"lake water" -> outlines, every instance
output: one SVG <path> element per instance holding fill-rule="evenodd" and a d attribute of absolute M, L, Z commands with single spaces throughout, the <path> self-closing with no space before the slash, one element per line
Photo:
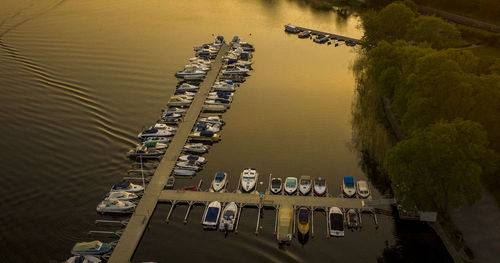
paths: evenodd
<path fill-rule="evenodd" d="M 290 23 L 357 38 L 363 36 L 356 15 L 340 16 L 334 11 L 315 10 L 300 1 L 273 0 L 267 1 L 236 0 L 148 1 L 2 0 L 0 12 L 0 161 L 2 189 L 0 193 L 2 200 L 0 262 L 45 262 L 66 259 L 73 244 L 77 241 L 99 239 L 110 242 L 113 238 L 103 236 L 87 237 L 88 230 L 118 230 L 94 225 L 94 219 L 105 218 L 95 213 L 95 207 L 112 185 L 123 177 L 130 165 L 124 153 L 137 143 L 136 136 L 143 129 L 156 121 L 177 83 L 174 73 L 182 68 L 193 54 L 192 46 L 213 41 L 214 35 L 223 35 L 228 39 L 237 34 L 256 47 L 252 76 L 237 90 L 231 108 L 223 117 L 227 124 L 223 129 L 221 142 L 214 145 L 206 156 L 209 162 L 193 180 L 178 180 L 178 187 L 197 184 L 203 178 L 205 190 L 216 171 L 226 171 L 229 176 L 229 189 L 235 189 L 240 172 L 246 167 L 256 167 L 265 183 L 258 188 L 263 190 L 269 173 L 282 178 L 305 174 L 327 178 L 332 195 L 340 194 L 339 186 L 343 176 L 367 179 L 360 167 L 358 155 L 350 145 L 352 130 L 350 120 L 355 81 L 349 68 L 356 56 L 356 50 L 345 46 L 321 45 L 283 33 L 283 25 Z M 203 207 L 194 207 L 187 225 L 181 224 L 187 207 L 176 207 L 170 224 L 163 223 L 170 205 L 160 204 L 156 209 L 149 229 L 135 254 L 134 262 L 146 261 L 205 262 L 220 261 L 257 262 L 375 262 L 388 244 L 401 246 L 407 262 L 450 261 L 442 245 L 425 225 L 398 222 L 391 216 L 380 214 L 378 231 L 369 216 L 363 216 L 364 227 L 361 231 L 347 232 L 344 238 L 327 240 L 325 214 L 315 213 L 315 238 L 302 245 L 296 239 L 289 248 L 279 249 L 274 237 L 274 211 L 266 210 L 261 221 L 262 233 L 254 236 L 257 209 L 244 209 L 238 235 L 202 231 L 200 224 Z"/>

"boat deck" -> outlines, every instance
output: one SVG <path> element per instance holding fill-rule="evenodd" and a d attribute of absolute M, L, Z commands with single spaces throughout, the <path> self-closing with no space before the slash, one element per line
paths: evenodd
<path fill-rule="evenodd" d="M 200 85 L 200 88 L 193 101 L 169 146 L 165 154 L 145 191 L 143 196 L 130 219 L 123 233 L 108 262 L 112 263 L 117 262 L 121 263 L 130 261 L 140 241 L 158 202 L 158 200 L 181 152 L 196 121 L 200 113 L 205 100 L 222 67 L 222 58 L 230 48 L 225 43 L 220 49 L 217 56 L 212 64 L 211 69 L 207 74 L 204 80 Z"/>

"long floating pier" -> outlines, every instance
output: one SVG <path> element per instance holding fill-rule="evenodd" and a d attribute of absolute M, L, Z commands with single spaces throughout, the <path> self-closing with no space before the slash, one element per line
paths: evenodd
<path fill-rule="evenodd" d="M 228 52 L 229 48 L 228 44 L 223 44 L 211 66 L 211 70 L 207 74 L 198 91 L 193 101 L 169 146 L 165 154 L 145 191 L 143 196 L 130 219 L 123 233 L 108 262 L 115 263 L 131 262 L 130 261 L 140 241 L 158 202 L 158 200 L 174 167 L 177 160 L 199 115 L 210 90 L 216 79 L 222 67 L 222 57 Z"/>
<path fill-rule="evenodd" d="M 256 194 L 248 193 L 249 194 L 235 193 L 222 193 L 198 191 L 170 190 L 165 190 L 160 193 L 159 202 L 205 202 L 218 201 L 224 203 L 233 202 L 246 205 L 265 206 L 279 206 L 285 203 L 296 206 L 317 207 L 331 207 L 335 206 L 340 207 L 357 208 L 359 209 L 367 207 L 365 201 L 361 199 L 344 198 L 334 197 L 316 197 L 310 196 L 288 195 Z"/>
<path fill-rule="evenodd" d="M 351 41 L 357 44 L 361 44 L 361 40 L 359 39 L 348 37 L 332 33 L 329 33 L 316 30 L 298 26 L 293 26 L 302 31 L 311 31 L 311 34 L 316 35 L 330 35 L 330 38 L 342 41 Z"/>

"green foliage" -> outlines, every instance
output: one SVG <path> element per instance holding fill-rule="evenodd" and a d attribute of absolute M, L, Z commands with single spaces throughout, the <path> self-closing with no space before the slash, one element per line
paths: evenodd
<path fill-rule="evenodd" d="M 450 47 L 458 46 L 462 44 L 461 36 L 457 28 L 445 22 L 441 19 L 436 17 L 431 17 L 421 16 L 416 18 L 414 22 L 414 27 L 410 29 L 406 38 L 406 39 L 414 41 L 419 43 L 426 42 L 430 44 L 433 48 L 440 49 Z"/>
<path fill-rule="evenodd" d="M 387 169 L 396 198 L 401 201 L 404 208 L 411 210 L 415 208 L 425 211 L 431 210 L 444 212 L 451 208 L 456 208 L 466 203 L 471 204 L 480 198 L 481 192 L 481 187 L 479 179 L 481 174 L 488 174 L 495 171 L 497 158 L 494 152 L 488 148 L 488 142 L 486 134 L 478 123 L 458 119 L 451 122 L 438 122 L 426 128 L 414 131 L 409 138 L 400 142 L 389 151 L 387 159 Z"/>
<path fill-rule="evenodd" d="M 496 33 L 490 32 L 483 30 L 466 26 L 460 25 L 455 26 L 457 27 L 457 28 L 460 32 L 463 38 L 473 43 L 480 44 L 495 46 L 500 46 L 500 33 Z"/>

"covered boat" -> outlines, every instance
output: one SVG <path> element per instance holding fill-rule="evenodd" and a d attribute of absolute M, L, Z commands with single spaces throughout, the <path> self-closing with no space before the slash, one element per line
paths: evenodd
<path fill-rule="evenodd" d="M 177 162 L 176 163 L 176 168 L 187 170 L 197 171 L 200 170 L 200 167 L 197 165 L 200 164 L 195 161 L 179 161 Z"/>
<path fill-rule="evenodd" d="M 136 158 L 140 157 L 145 158 L 157 158 L 163 156 L 163 155 L 168 147 L 168 144 L 161 143 L 155 142 L 146 142 L 141 145 L 139 145 L 134 149 L 129 150 L 127 153 L 127 157 L 132 158 Z"/>
<path fill-rule="evenodd" d="M 180 85 L 175 89 L 178 91 L 191 91 L 196 92 L 199 88 L 199 86 L 193 85 L 188 83 L 184 83 Z"/>
<path fill-rule="evenodd" d="M 172 106 L 176 107 L 178 106 L 182 107 L 189 106 L 192 102 L 192 100 L 188 99 L 178 95 L 174 96 L 172 96 L 167 103 L 167 106 L 172 107 Z"/>
<path fill-rule="evenodd" d="M 286 24 L 288 25 L 285 25 L 285 32 L 292 33 L 292 34 L 296 34 L 300 32 L 301 30 L 294 26 L 290 24 Z"/>
<path fill-rule="evenodd" d="M 298 210 L 298 220 L 297 227 L 298 231 L 302 236 L 306 236 L 309 232 L 310 226 L 310 211 L 308 208 L 304 207 L 300 207 Z"/>
<path fill-rule="evenodd" d="M 310 193 L 308 192 L 311 192 L 312 188 L 312 182 L 311 177 L 307 175 L 304 175 L 300 177 L 299 184 L 299 190 L 302 195 L 306 195 Z"/>
<path fill-rule="evenodd" d="M 220 135 L 211 131 L 200 131 L 198 132 L 193 132 L 189 134 L 189 138 L 190 140 L 199 141 L 203 141 L 216 142 L 220 140 Z"/>
<path fill-rule="evenodd" d="M 270 189 L 271 193 L 275 194 L 279 194 L 282 190 L 282 179 L 280 178 L 272 178 L 271 181 L 271 185 Z"/>
<path fill-rule="evenodd" d="M 158 129 L 153 127 L 154 128 L 152 128 L 145 130 L 138 135 L 138 138 L 141 139 L 147 139 L 151 137 L 169 137 L 174 135 L 174 133 L 170 131 L 162 129 Z"/>
<path fill-rule="evenodd" d="M 218 192 L 222 190 L 225 186 L 227 181 L 227 174 L 224 172 L 217 172 L 214 177 L 211 187 L 214 192 Z"/>
<path fill-rule="evenodd" d="M 285 186 L 284 188 L 286 193 L 289 194 L 294 194 L 297 190 L 297 178 L 295 177 L 287 177 L 285 181 Z"/>
<path fill-rule="evenodd" d="M 278 212 L 278 226 L 277 239 L 280 244 L 290 244 L 290 243 L 292 239 L 293 221 L 293 209 L 292 205 L 285 203 L 284 203 L 280 205 Z"/>
<path fill-rule="evenodd" d="M 225 125 L 225 123 L 222 119 L 222 116 L 220 115 L 214 115 L 216 116 L 211 116 L 203 117 L 199 118 L 198 121 L 200 123 L 206 123 L 215 124 L 221 126 Z"/>
<path fill-rule="evenodd" d="M 221 211 L 221 206 L 220 202 L 216 201 L 214 201 L 209 204 L 207 209 L 205 211 L 203 218 L 202 224 L 204 229 L 216 229 L 217 227 L 217 223 L 218 223 Z"/>
<path fill-rule="evenodd" d="M 219 230 L 222 231 L 234 231 L 235 227 L 235 222 L 238 215 L 238 207 L 235 202 L 230 202 L 230 203 L 226 205 L 223 211 L 220 219 Z"/>
<path fill-rule="evenodd" d="M 256 183 L 258 179 L 258 175 L 259 175 L 255 168 L 247 168 L 245 169 L 244 169 L 241 175 L 241 186 L 244 192 L 249 192 L 255 189 L 256 187 Z"/>
<path fill-rule="evenodd" d="M 227 109 L 227 107 L 223 105 L 216 105 L 204 104 L 202 107 L 202 111 L 208 113 L 218 113 L 225 112 Z"/>
<path fill-rule="evenodd" d="M 178 160 L 181 161 L 194 161 L 198 162 L 202 164 L 206 163 L 206 158 L 201 156 L 195 155 L 181 155 Z"/>
<path fill-rule="evenodd" d="M 346 197 L 353 197 L 356 193 L 356 188 L 355 186 L 353 177 L 344 177 L 343 179 L 343 183 L 342 187 L 343 193 Z"/>
<path fill-rule="evenodd" d="M 358 228 L 359 226 L 359 216 L 358 212 L 354 209 L 353 210 L 352 208 L 348 210 L 346 214 L 347 222 L 347 227 L 352 228 Z"/>
<path fill-rule="evenodd" d="M 121 201 L 115 198 L 106 198 L 98 204 L 97 209 L 96 207 L 97 212 L 102 213 L 129 213 L 133 212 L 136 206 L 135 204 L 129 201 Z"/>
<path fill-rule="evenodd" d="M 216 124 L 206 123 L 200 123 L 196 125 L 195 132 L 208 131 L 215 133 L 219 132 L 221 129 L 221 127 L 220 126 Z"/>
<path fill-rule="evenodd" d="M 197 173 L 195 171 L 181 168 L 177 168 L 173 169 L 173 175 L 178 176 L 193 176 Z"/>
<path fill-rule="evenodd" d="M 127 181 L 123 182 L 120 182 L 115 184 L 111 189 L 111 191 L 124 191 L 133 193 L 142 192 L 144 189 L 144 187 L 139 185 L 137 185 Z"/>
<path fill-rule="evenodd" d="M 330 227 L 329 232 L 331 236 L 343 237 L 344 235 L 344 216 L 341 210 L 337 207 L 331 207 L 329 211 L 329 215 Z"/>
<path fill-rule="evenodd" d="M 109 243 L 104 243 L 100 241 L 96 240 L 97 241 L 85 242 L 79 242 L 74 245 L 71 251 L 71 254 L 76 255 L 102 255 L 107 253 L 111 251 L 112 247 Z"/>

